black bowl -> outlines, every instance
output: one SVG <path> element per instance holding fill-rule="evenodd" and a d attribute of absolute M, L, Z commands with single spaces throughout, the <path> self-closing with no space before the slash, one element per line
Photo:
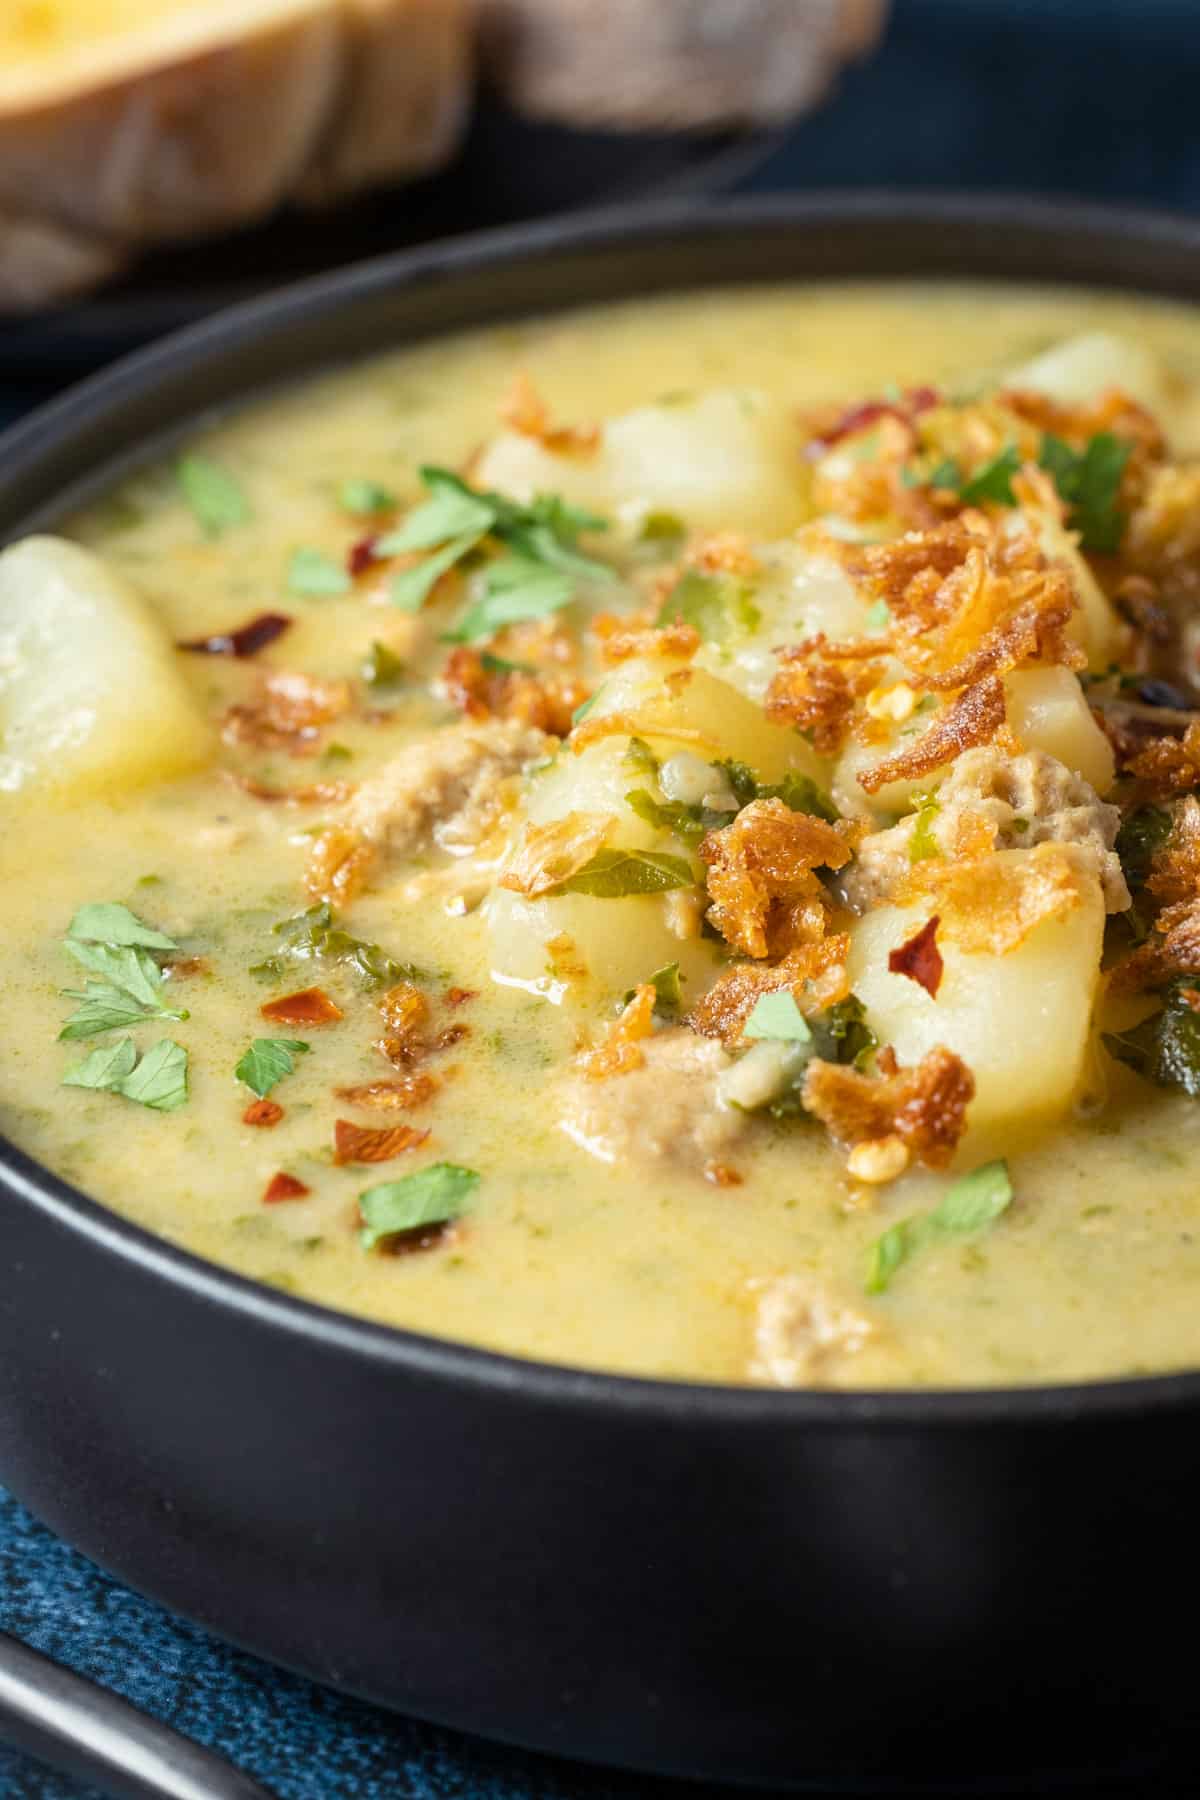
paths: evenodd
<path fill-rule="evenodd" d="M 119 1577 L 260 1655 L 405 1712 L 551 1751 L 650 1769 L 743 1780 L 877 1784 L 1064 1776 L 1144 1767 L 1175 1748 L 1194 1717 L 1195 1672 L 1174 1628 L 1191 1624 L 1198 1594 L 1194 1520 L 1200 1459 L 1200 1377 L 1191 1374 L 1072 1387 L 980 1392 L 780 1393 L 641 1381 L 527 1363 L 356 1321 L 259 1287 L 168 1247 L 7 1148 L 0 1151 L 0 1477 L 53 1528 Z M 49 406 L 0 441 L 0 540 L 51 522 L 212 408 L 342 356 L 545 308 L 728 281 L 940 274 L 1082 282 L 1200 298 L 1200 227 L 1180 221 L 1036 204 L 874 196 L 659 210 L 526 229 L 372 263 L 256 302 L 154 347 Z"/>

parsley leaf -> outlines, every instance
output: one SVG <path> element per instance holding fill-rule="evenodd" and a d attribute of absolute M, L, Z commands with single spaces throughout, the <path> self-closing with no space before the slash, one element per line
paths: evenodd
<path fill-rule="evenodd" d="M 1168 988 L 1162 1009 L 1126 1032 L 1103 1034 L 1102 1042 L 1111 1055 L 1145 1079 L 1163 1087 L 1176 1088 L 1193 1098 L 1200 1097 L 1200 1012 L 1196 1011 L 1187 996 L 1197 991 L 1192 982 L 1185 978 Z"/>
<path fill-rule="evenodd" d="M 308 1052 L 310 1045 L 299 1040 L 256 1039 L 240 1059 L 234 1071 L 235 1076 L 261 1098 L 266 1096 L 276 1083 L 294 1071 L 294 1056 Z"/>
<path fill-rule="evenodd" d="M 217 462 L 199 453 L 182 456 L 176 466 L 176 476 L 184 498 L 207 536 L 217 536 L 226 530 L 247 522 L 251 516 L 251 510 L 243 489 L 230 472 Z"/>
<path fill-rule="evenodd" d="M 317 958 L 326 958 L 349 968 L 371 989 L 403 981 L 418 982 L 427 978 L 414 965 L 400 962 L 379 946 L 356 938 L 334 925 L 332 909 L 327 903 L 319 903 L 300 914 L 287 918 L 272 928 L 281 939 L 283 956 L 290 960 L 301 961 Z M 273 965 L 277 959 L 270 959 L 250 972 L 274 976 L 278 971 Z"/>
<path fill-rule="evenodd" d="M 697 846 L 709 830 L 721 828 L 730 822 L 732 815 L 729 811 L 712 811 L 699 805 L 673 801 L 657 801 L 646 789 L 635 789 L 626 793 L 624 799 L 637 816 L 656 829 L 673 833 L 691 848 Z"/>
<path fill-rule="evenodd" d="M 653 986 L 655 997 L 654 1014 L 671 1018 L 677 1014 L 682 1004 L 682 978 L 678 963 L 672 963 L 657 970 L 649 977 L 647 985 Z M 627 1005 L 633 999 L 636 990 L 631 988 L 623 996 L 622 1005 Z"/>
<path fill-rule="evenodd" d="M 941 847 L 933 833 L 933 824 L 942 809 L 935 793 L 917 793 L 912 796 L 916 812 L 916 818 L 908 841 L 908 854 L 911 864 L 942 856 Z"/>
<path fill-rule="evenodd" d="M 68 928 L 68 937 L 114 945 L 136 945 L 151 949 L 174 950 L 179 946 L 168 936 L 149 927 L 124 905 L 113 903 L 93 903 L 81 907 L 76 911 Z"/>
<path fill-rule="evenodd" d="M 756 629 L 761 616 L 746 586 L 727 576 L 705 575 L 695 570 L 688 570 L 662 604 L 655 622 L 660 628 L 680 620 L 694 628 L 702 639 L 723 645 Z"/>
<path fill-rule="evenodd" d="M 1014 507 L 1017 499 L 1012 487 L 1012 477 L 1020 471 L 1021 459 L 1017 447 L 1012 443 L 959 486 L 959 496 L 967 504 L 989 502 Z"/>
<path fill-rule="evenodd" d="M 386 644 L 378 640 L 373 640 L 368 653 L 361 666 L 362 679 L 371 687 L 393 687 L 404 678 L 405 664 Z"/>
<path fill-rule="evenodd" d="M 909 1217 L 896 1223 L 875 1240 L 870 1249 L 865 1287 L 870 1295 L 885 1292 L 898 1269 L 917 1252 L 938 1238 L 972 1234 L 994 1223 L 1008 1208 L 1014 1195 L 1006 1162 L 993 1160 L 953 1183 L 937 1208 L 928 1213 Z"/>
<path fill-rule="evenodd" d="M 398 573 L 391 581 L 390 594 L 391 602 L 404 610 L 414 612 L 419 611 L 437 581 L 474 548 L 480 541 L 483 534 L 479 532 L 468 532 L 456 537 L 423 561 Z"/>
<path fill-rule="evenodd" d="M 174 1010 L 158 1005 L 149 1010 L 130 994 L 108 984 L 88 982 L 83 991 L 64 990 L 65 996 L 82 1002 L 59 1033 L 59 1041 L 84 1040 L 139 1023 L 149 1016 L 183 1020 L 190 1016 L 186 1009 Z"/>
<path fill-rule="evenodd" d="M 184 1104 L 188 1097 L 188 1055 L 184 1048 L 171 1039 L 161 1039 L 151 1047 L 124 1080 L 118 1091 L 125 1097 L 157 1111 L 172 1111 Z"/>
<path fill-rule="evenodd" d="M 1137 809 L 1123 820 L 1116 837 L 1115 846 L 1130 891 L 1135 892 L 1144 886 L 1155 853 L 1167 843 L 1173 828 L 1172 814 L 1165 809 L 1151 805 Z"/>
<path fill-rule="evenodd" d="M 359 1205 L 364 1224 L 359 1239 L 364 1249 L 370 1250 L 389 1236 L 420 1227 L 442 1224 L 460 1216 L 469 1207 L 481 1178 L 477 1172 L 454 1164 L 439 1162 L 397 1180 L 376 1185 L 360 1194 Z"/>
<path fill-rule="evenodd" d="M 170 1039 L 158 1040 L 139 1062 L 132 1039 L 125 1037 L 94 1051 L 80 1063 L 69 1068 L 62 1078 L 62 1084 L 115 1093 L 155 1110 L 164 1111 L 174 1110 L 186 1102 L 188 1096 L 187 1073 L 188 1059 L 186 1050 Z"/>
<path fill-rule="evenodd" d="M 511 556 L 492 562 L 483 575 L 483 594 L 471 603 L 459 619 L 454 630 L 446 634 L 446 641 L 469 643 L 489 638 L 513 623 L 549 616 L 569 604 L 574 596 L 573 582 L 567 573 L 524 557 Z"/>
<path fill-rule="evenodd" d="M 779 783 L 763 783 L 748 765 L 735 759 L 718 760 L 715 766 L 725 772 L 740 807 L 747 805 L 754 799 L 779 798 L 793 811 L 807 813 L 834 824 L 840 815 L 829 797 L 810 777 L 794 771 L 787 772 Z"/>
<path fill-rule="evenodd" d="M 368 516 L 392 510 L 397 504 L 396 496 L 379 484 L 364 478 L 350 478 L 340 484 L 338 492 L 339 503 L 344 510 L 356 516 Z"/>
<path fill-rule="evenodd" d="M 321 550 L 302 545 L 294 550 L 288 564 L 287 585 L 289 592 L 308 597 L 333 597 L 349 592 L 351 579 L 345 567 Z"/>
<path fill-rule="evenodd" d="M 378 540 L 374 547 L 375 557 L 386 557 L 435 547 L 465 536 L 481 537 L 491 530 L 498 517 L 498 510 L 492 496 L 476 492 L 450 471 L 428 466 L 420 470 L 420 478 L 432 497 L 409 514 L 399 527 Z"/>
<path fill-rule="evenodd" d="M 1082 548 L 1100 553 L 1114 553 L 1119 547 L 1127 520 L 1116 504 L 1120 486 L 1133 446 L 1108 432 L 1095 433 L 1081 454 L 1050 432 L 1044 436 L 1038 463 L 1050 474 L 1069 509 L 1068 524 L 1080 532 Z"/>
<path fill-rule="evenodd" d="M 617 898 L 648 894 L 695 885 L 695 877 L 689 863 L 681 858 L 657 852 L 615 849 L 601 849 L 581 868 L 550 892 L 557 894 L 573 892 L 600 898 Z"/>
<path fill-rule="evenodd" d="M 800 1011 L 791 992 L 785 987 L 760 995 L 743 1026 L 743 1036 L 754 1039 L 768 1039 L 808 1045 L 814 1042 L 812 1030 Z"/>

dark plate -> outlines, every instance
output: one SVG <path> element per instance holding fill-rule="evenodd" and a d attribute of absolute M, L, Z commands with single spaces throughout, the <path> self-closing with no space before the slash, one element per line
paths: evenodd
<path fill-rule="evenodd" d="M 25 383 L 37 377 L 60 385 L 181 326 L 285 284 L 375 256 L 476 231 L 604 204 L 725 192 L 764 161 L 783 139 L 783 131 L 686 136 L 587 132 L 521 119 L 485 93 L 478 99 L 465 143 L 452 165 L 425 180 L 372 194 L 322 213 L 286 211 L 262 226 L 145 257 L 118 282 L 79 302 L 25 318 L 0 320 L 0 376 Z"/>
<path fill-rule="evenodd" d="M 1200 1375 L 981 1393 L 780 1393 L 631 1380 L 518 1361 L 337 1316 L 206 1265 L 116 1217 L 7 1147 L 0 1165 L 0 1477 L 56 1530 L 122 1579 L 259 1654 L 396 1709 L 542 1749 L 656 1770 L 757 1781 L 960 1788 L 984 1772 L 1000 1786 L 1024 1787 L 1027 1770 L 1088 1784 L 1115 1770 L 1143 1771 L 1196 1747 L 1195 1677 L 1184 1645 L 1200 1599 L 1194 1524 L 1200 1465 Z M 867 196 L 647 211 L 544 226 L 383 260 L 281 293 L 157 345 L 45 408 L 0 442 L 0 540 L 54 519 L 217 405 L 340 356 L 559 305 L 728 281 L 938 273 L 1106 284 L 1200 299 L 1200 226 L 1180 220 L 1009 202 Z"/>

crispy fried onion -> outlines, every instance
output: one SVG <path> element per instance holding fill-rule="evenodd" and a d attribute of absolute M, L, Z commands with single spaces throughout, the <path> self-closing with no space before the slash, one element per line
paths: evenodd
<path fill-rule="evenodd" d="M 858 698 L 871 692 L 880 680 L 883 665 L 861 659 L 879 655 L 879 639 L 863 643 L 832 644 L 820 634 L 780 651 L 781 666 L 768 686 L 764 700 L 765 715 L 774 723 L 785 724 L 810 733 L 814 747 L 820 755 L 836 755 L 847 735 Z"/>
<path fill-rule="evenodd" d="M 479 720 L 500 716 L 564 738 L 570 731 L 573 711 L 588 698 L 588 684 L 571 670 L 536 670 L 523 667 L 497 667 L 497 659 L 465 645 L 452 651 L 440 675 L 438 686 L 449 702 L 468 717 Z"/>
<path fill-rule="evenodd" d="M 222 737 L 227 744 L 284 750 L 293 756 L 313 755 L 319 747 L 321 728 L 344 714 L 353 702 L 349 681 L 320 681 L 301 673 L 280 670 L 263 678 L 253 701 L 229 707 L 222 724 Z"/>
<path fill-rule="evenodd" d="M 731 531 L 702 534 L 690 542 L 685 550 L 683 560 L 685 566 L 706 574 L 723 574 L 748 579 L 759 573 L 760 564 L 748 540 L 743 534 Z"/>
<path fill-rule="evenodd" d="M 430 1019 L 430 1003 L 424 994 L 411 983 L 401 982 L 386 992 L 377 1003 L 386 1029 L 376 1047 L 394 1067 L 409 1070 L 432 1054 L 448 1049 L 470 1034 L 470 1026 L 460 1022 L 450 1025 L 432 1037 L 426 1034 Z"/>
<path fill-rule="evenodd" d="M 886 603 L 893 621 L 892 643 L 897 653 L 925 687 L 949 691 L 1030 662 L 1083 666 L 1083 653 L 1067 638 L 1066 629 L 1079 603 L 1068 569 L 1048 562 L 1031 533 L 1009 529 L 1011 521 L 992 522 L 975 510 L 936 528 L 856 551 L 849 559 L 851 571 L 865 582 L 868 592 Z"/>
<path fill-rule="evenodd" d="M 790 990 L 800 1010 L 807 1014 L 822 1011 L 845 998 L 850 990 L 845 967 L 850 941 L 846 934 L 833 933 L 814 943 L 793 948 L 777 963 L 739 962 L 726 969 L 688 1015 L 688 1022 L 699 1034 L 733 1043 L 741 1039 L 744 1023 L 760 997 L 783 988 Z"/>
<path fill-rule="evenodd" d="M 520 372 L 516 376 L 499 410 L 501 421 L 519 435 L 530 438 L 552 453 L 589 455 L 595 452 L 600 442 L 599 427 L 594 424 L 566 427 L 552 425 L 548 408 L 528 374 Z"/>
<path fill-rule="evenodd" d="M 1161 428 L 1153 415 L 1118 387 L 1105 389 L 1096 399 L 1077 405 L 1063 405 L 1039 390 L 1003 389 L 998 397 L 1003 406 L 1044 433 L 1049 432 L 1081 448 L 1095 435 L 1106 431 L 1132 443 L 1143 457 L 1160 458 L 1165 452 L 1165 442 Z"/>
<path fill-rule="evenodd" d="M 335 1136 L 334 1164 L 341 1166 L 350 1163 L 378 1163 L 390 1160 L 409 1150 L 419 1147 L 430 1136 L 429 1129 L 419 1129 L 406 1124 L 383 1127 L 365 1127 L 344 1119 L 337 1119 L 334 1126 Z"/>
<path fill-rule="evenodd" d="M 961 842 L 956 857 L 934 859 L 914 865 L 907 887 L 908 894 L 930 895 L 938 913 L 940 937 L 969 953 L 1007 954 L 1018 948 L 1038 925 L 1072 911 L 1096 885 L 1095 862 L 1081 846 L 1047 841 L 1027 850 L 995 852 L 978 844 L 975 854 L 965 853 Z"/>
<path fill-rule="evenodd" d="M 341 826 L 330 826 L 319 832 L 313 839 L 303 875 L 305 891 L 313 901 L 325 901 L 343 907 L 362 889 L 375 857 L 375 847 L 349 828 Z"/>
<path fill-rule="evenodd" d="M 1131 743 L 1119 757 L 1126 772 L 1138 780 L 1147 794 L 1165 798 L 1191 790 L 1200 785 L 1200 718 L 1188 725 L 1182 737 L 1167 735 L 1153 738 L 1137 747 Z"/>
<path fill-rule="evenodd" d="M 966 688 L 939 714 L 929 729 L 913 743 L 885 758 L 859 774 L 858 781 L 867 793 L 875 793 L 893 781 L 918 779 L 937 770 L 970 748 L 992 741 L 1005 724 L 1006 714 L 1005 690 L 1001 678 L 993 674 Z"/>
<path fill-rule="evenodd" d="M 845 1066 L 814 1059 L 807 1067 L 802 1098 L 805 1108 L 824 1123 L 835 1140 L 846 1146 L 897 1137 L 919 1161 L 933 1168 L 946 1166 L 964 1130 L 967 1108 L 975 1092 L 975 1081 L 967 1065 L 951 1050 L 938 1045 L 916 1066 L 872 1077 Z"/>
<path fill-rule="evenodd" d="M 392 1079 L 369 1082 L 335 1089 L 336 1096 L 348 1104 L 378 1110 L 402 1110 L 419 1106 L 428 1101 L 439 1086 L 439 1077 L 421 1069 Z"/>
<path fill-rule="evenodd" d="M 613 814 L 571 812 L 544 825 L 526 824 L 523 837 L 498 885 L 534 899 L 553 890 L 584 866 L 608 840 L 615 823 Z"/>
<path fill-rule="evenodd" d="M 680 620 L 661 626 L 654 625 L 652 613 L 620 615 L 604 613 L 595 616 L 591 622 L 591 631 L 597 640 L 601 659 L 609 667 L 634 657 L 649 656 L 690 660 L 699 648 L 701 640 L 696 628 Z"/>
<path fill-rule="evenodd" d="M 1170 839 L 1153 855 L 1145 886 L 1163 904 L 1148 938 L 1112 970 L 1110 987 L 1119 993 L 1159 987 L 1181 974 L 1200 973 L 1200 802 L 1190 796 L 1178 807 Z"/>
<path fill-rule="evenodd" d="M 608 1026 L 603 1040 L 596 1046 L 581 1052 L 577 1059 L 577 1066 L 588 1079 L 596 1080 L 630 1072 L 643 1066 L 645 1061 L 640 1042 L 650 1036 L 653 1029 L 653 1013 L 657 996 L 653 984 L 642 984 L 637 987 L 618 1018 Z"/>
<path fill-rule="evenodd" d="M 837 831 L 821 819 L 792 810 L 778 798 L 751 801 L 729 826 L 708 833 L 700 843 L 699 856 L 708 865 L 709 921 L 732 946 L 755 958 L 777 955 L 800 944 L 818 942 L 825 934 L 828 914 L 823 890 L 814 872 L 818 867 L 841 868 L 850 858 L 850 849 Z"/>

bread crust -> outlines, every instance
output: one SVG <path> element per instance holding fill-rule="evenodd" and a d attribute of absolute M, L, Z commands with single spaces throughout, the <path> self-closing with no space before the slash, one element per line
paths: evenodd
<path fill-rule="evenodd" d="M 779 123 L 810 107 L 825 93 L 843 62 L 866 51 L 881 31 L 887 0 L 480 0 L 485 67 L 508 98 L 523 111 L 546 119 L 601 128 L 675 130 Z"/>
<path fill-rule="evenodd" d="M 285 8 L 277 2 L 260 17 L 222 25 L 211 42 L 174 54 L 148 34 L 145 60 L 88 84 L 74 69 L 61 94 L 43 90 L 26 101 L 0 86 L 0 311 L 22 309 L 93 284 L 145 246 L 216 232 L 265 217 L 287 198 L 319 202 L 370 182 L 410 177 L 436 166 L 452 153 L 465 119 L 470 61 L 469 0 L 300 0 Z"/>

